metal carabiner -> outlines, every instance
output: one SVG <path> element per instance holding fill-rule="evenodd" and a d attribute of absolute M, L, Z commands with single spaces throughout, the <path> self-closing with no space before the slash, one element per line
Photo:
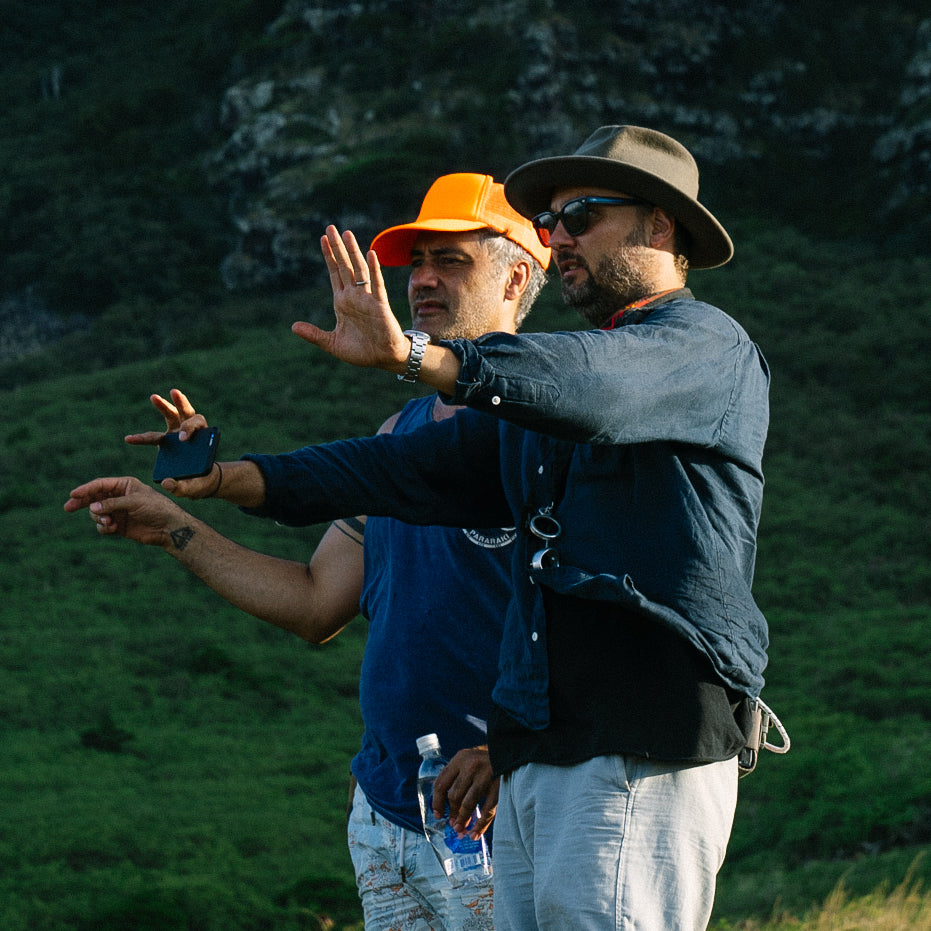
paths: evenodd
<path fill-rule="evenodd" d="M 559 566 L 559 556 L 557 551 L 551 544 L 560 537 L 562 530 L 561 524 L 551 514 L 552 506 L 541 508 L 528 522 L 527 526 L 531 534 L 543 543 L 544 547 L 536 552 L 531 558 L 530 565 L 532 570 L 538 570 Z"/>
<path fill-rule="evenodd" d="M 559 566 L 559 554 L 554 548 L 548 547 L 538 551 L 533 556 L 531 560 L 531 569 L 538 570 Z"/>
<path fill-rule="evenodd" d="M 539 539 L 548 543 L 558 538 L 562 532 L 561 524 L 551 514 L 551 508 L 543 508 L 531 518 L 528 525 L 531 533 Z"/>
<path fill-rule="evenodd" d="M 759 698 L 755 699 L 763 712 L 763 723 L 761 744 L 762 748 L 777 754 L 784 754 L 789 751 L 791 743 L 788 733 L 780 720 L 768 705 Z M 778 745 L 770 743 L 767 739 L 770 726 L 774 728 L 779 734 L 782 742 Z"/>

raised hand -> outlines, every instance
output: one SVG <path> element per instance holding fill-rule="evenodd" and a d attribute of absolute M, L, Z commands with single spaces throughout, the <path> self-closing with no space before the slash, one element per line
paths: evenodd
<path fill-rule="evenodd" d="M 125 436 L 125 442 L 131 445 L 158 445 L 167 432 L 178 432 L 183 442 L 195 431 L 208 426 L 206 418 L 197 412 L 185 394 L 178 389 L 170 389 L 170 401 L 157 394 L 150 395 L 150 399 L 153 405 L 164 417 L 166 430 L 162 431 L 149 431 Z M 170 478 L 161 481 L 161 487 L 176 497 L 195 499 L 214 496 L 219 489 L 221 478 L 217 465 L 213 470 L 205 476 L 181 480 Z"/>
<path fill-rule="evenodd" d="M 343 361 L 362 367 L 376 367 L 402 374 L 411 346 L 390 307 L 379 262 L 374 252 L 363 254 L 353 234 L 348 230 L 340 237 L 337 227 L 330 225 L 321 239 L 321 249 L 329 271 L 336 319 L 334 329 L 328 332 L 308 322 L 297 322 L 292 327 L 292 332 Z"/>
<path fill-rule="evenodd" d="M 196 430 L 208 425 L 205 417 L 201 414 L 197 414 L 193 406 L 184 393 L 177 389 L 170 389 L 171 402 L 157 394 L 150 395 L 151 404 L 164 416 L 166 429 L 162 431 L 149 431 L 125 436 L 125 442 L 132 445 L 157 445 L 166 432 L 180 432 L 182 441 Z"/>

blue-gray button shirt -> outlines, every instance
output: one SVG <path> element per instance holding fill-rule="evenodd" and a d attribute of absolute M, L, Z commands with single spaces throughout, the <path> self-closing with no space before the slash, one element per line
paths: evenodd
<path fill-rule="evenodd" d="M 444 343 L 462 360 L 461 372 L 452 401 L 470 408 L 450 419 L 406 434 L 340 441 L 276 456 L 251 456 L 265 475 L 267 498 L 259 513 L 295 525 L 363 513 L 390 516 L 411 522 L 461 526 L 526 525 L 527 515 L 550 505 L 563 530 L 557 542 L 559 565 L 532 571 L 529 560 L 540 543 L 524 532 L 514 552 L 512 597 L 507 615 L 494 700 L 528 728 L 544 728 L 549 721 L 546 628 L 540 585 L 572 596 L 621 604 L 673 629 L 709 658 L 724 683 L 752 697 L 761 692 L 768 642 L 767 625 L 751 594 L 763 483 L 761 463 L 768 422 L 768 367 L 759 349 L 732 318 L 683 290 L 676 298 L 657 305 L 641 323 L 610 330 L 514 335 L 498 333 Z M 430 566 L 423 566 L 423 585 L 430 586 Z M 468 649 L 468 624 L 463 625 L 463 649 Z"/>

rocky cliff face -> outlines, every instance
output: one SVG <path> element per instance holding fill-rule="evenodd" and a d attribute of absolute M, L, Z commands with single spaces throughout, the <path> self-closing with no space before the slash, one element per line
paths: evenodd
<path fill-rule="evenodd" d="M 892 180 L 892 189 L 886 207 L 892 211 L 909 210 L 910 206 L 926 210 L 931 196 L 931 19 L 924 19 L 916 27 L 912 52 L 905 64 L 902 84 L 898 87 L 891 116 L 872 149 L 872 156 L 876 163 Z"/>
<path fill-rule="evenodd" d="M 2 147 L 5 172 L 0 188 L 0 360 L 34 353 L 79 319 L 154 317 L 165 302 L 208 299 L 218 271 L 229 289 L 281 289 L 319 277 L 318 237 L 327 222 L 354 229 L 364 243 L 383 226 L 413 214 L 428 184 L 441 172 L 478 169 L 501 177 L 529 158 L 572 150 L 598 125 L 625 121 L 653 126 L 683 139 L 701 162 L 703 197 L 723 219 L 770 217 L 821 236 L 876 240 L 904 250 L 925 250 L 931 228 L 931 16 L 912 0 L 810 0 L 803 4 L 774 0 L 620 0 L 606 5 L 580 0 L 221 0 L 206 5 L 164 0 L 158 12 L 130 18 L 104 4 L 90 20 L 80 4 L 51 0 L 21 8 L 4 42 Z"/>
<path fill-rule="evenodd" d="M 290 0 L 266 30 L 271 53 L 262 68 L 227 90 L 220 108 L 227 141 L 210 158 L 211 181 L 227 195 L 238 241 L 221 266 L 223 279 L 231 289 L 292 283 L 318 270 L 318 236 L 328 221 L 353 228 L 364 240 L 384 225 L 412 213 L 433 176 L 452 170 L 486 170 L 500 177 L 528 158 L 572 149 L 596 126 L 616 122 L 642 123 L 670 132 L 691 146 L 715 189 L 715 203 L 825 196 L 847 204 L 854 217 L 866 184 L 879 213 L 929 203 L 931 125 L 931 21 L 901 8 L 825 3 L 803 13 L 775 0 L 693 3 L 689 0 L 628 0 L 597 11 L 582 3 L 518 0 L 495 4 L 426 0 Z"/>
<path fill-rule="evenodd" d="M 68 333 L 87 324 L 86 318 L 80 315 L 64 318 L 51 312 L 29 289 L 20 293 L 8 295 L 0 299 L 0 361 L 25 357 L 55 342 Z"/>

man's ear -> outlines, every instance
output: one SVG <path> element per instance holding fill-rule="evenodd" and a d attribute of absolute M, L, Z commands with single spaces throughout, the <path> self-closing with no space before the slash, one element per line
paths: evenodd
<path fill-rule="evenodd" d="M 505 289 L 504 296 L 506 300 L 519 300 L 529 283 L 531 275 L 531 270 L 529 261 L 522 261 L 516 263 L 512 267 L 505 285 Z"/>
<path fill-rule="evenodd" d="M 653 211 L 650 235 L 650 245 L 655 248 L 661 248 L 665 246 L 671 246 L 674 240 L 676 221 L 668 212 L 661 208 L 656 207 Z"/>

